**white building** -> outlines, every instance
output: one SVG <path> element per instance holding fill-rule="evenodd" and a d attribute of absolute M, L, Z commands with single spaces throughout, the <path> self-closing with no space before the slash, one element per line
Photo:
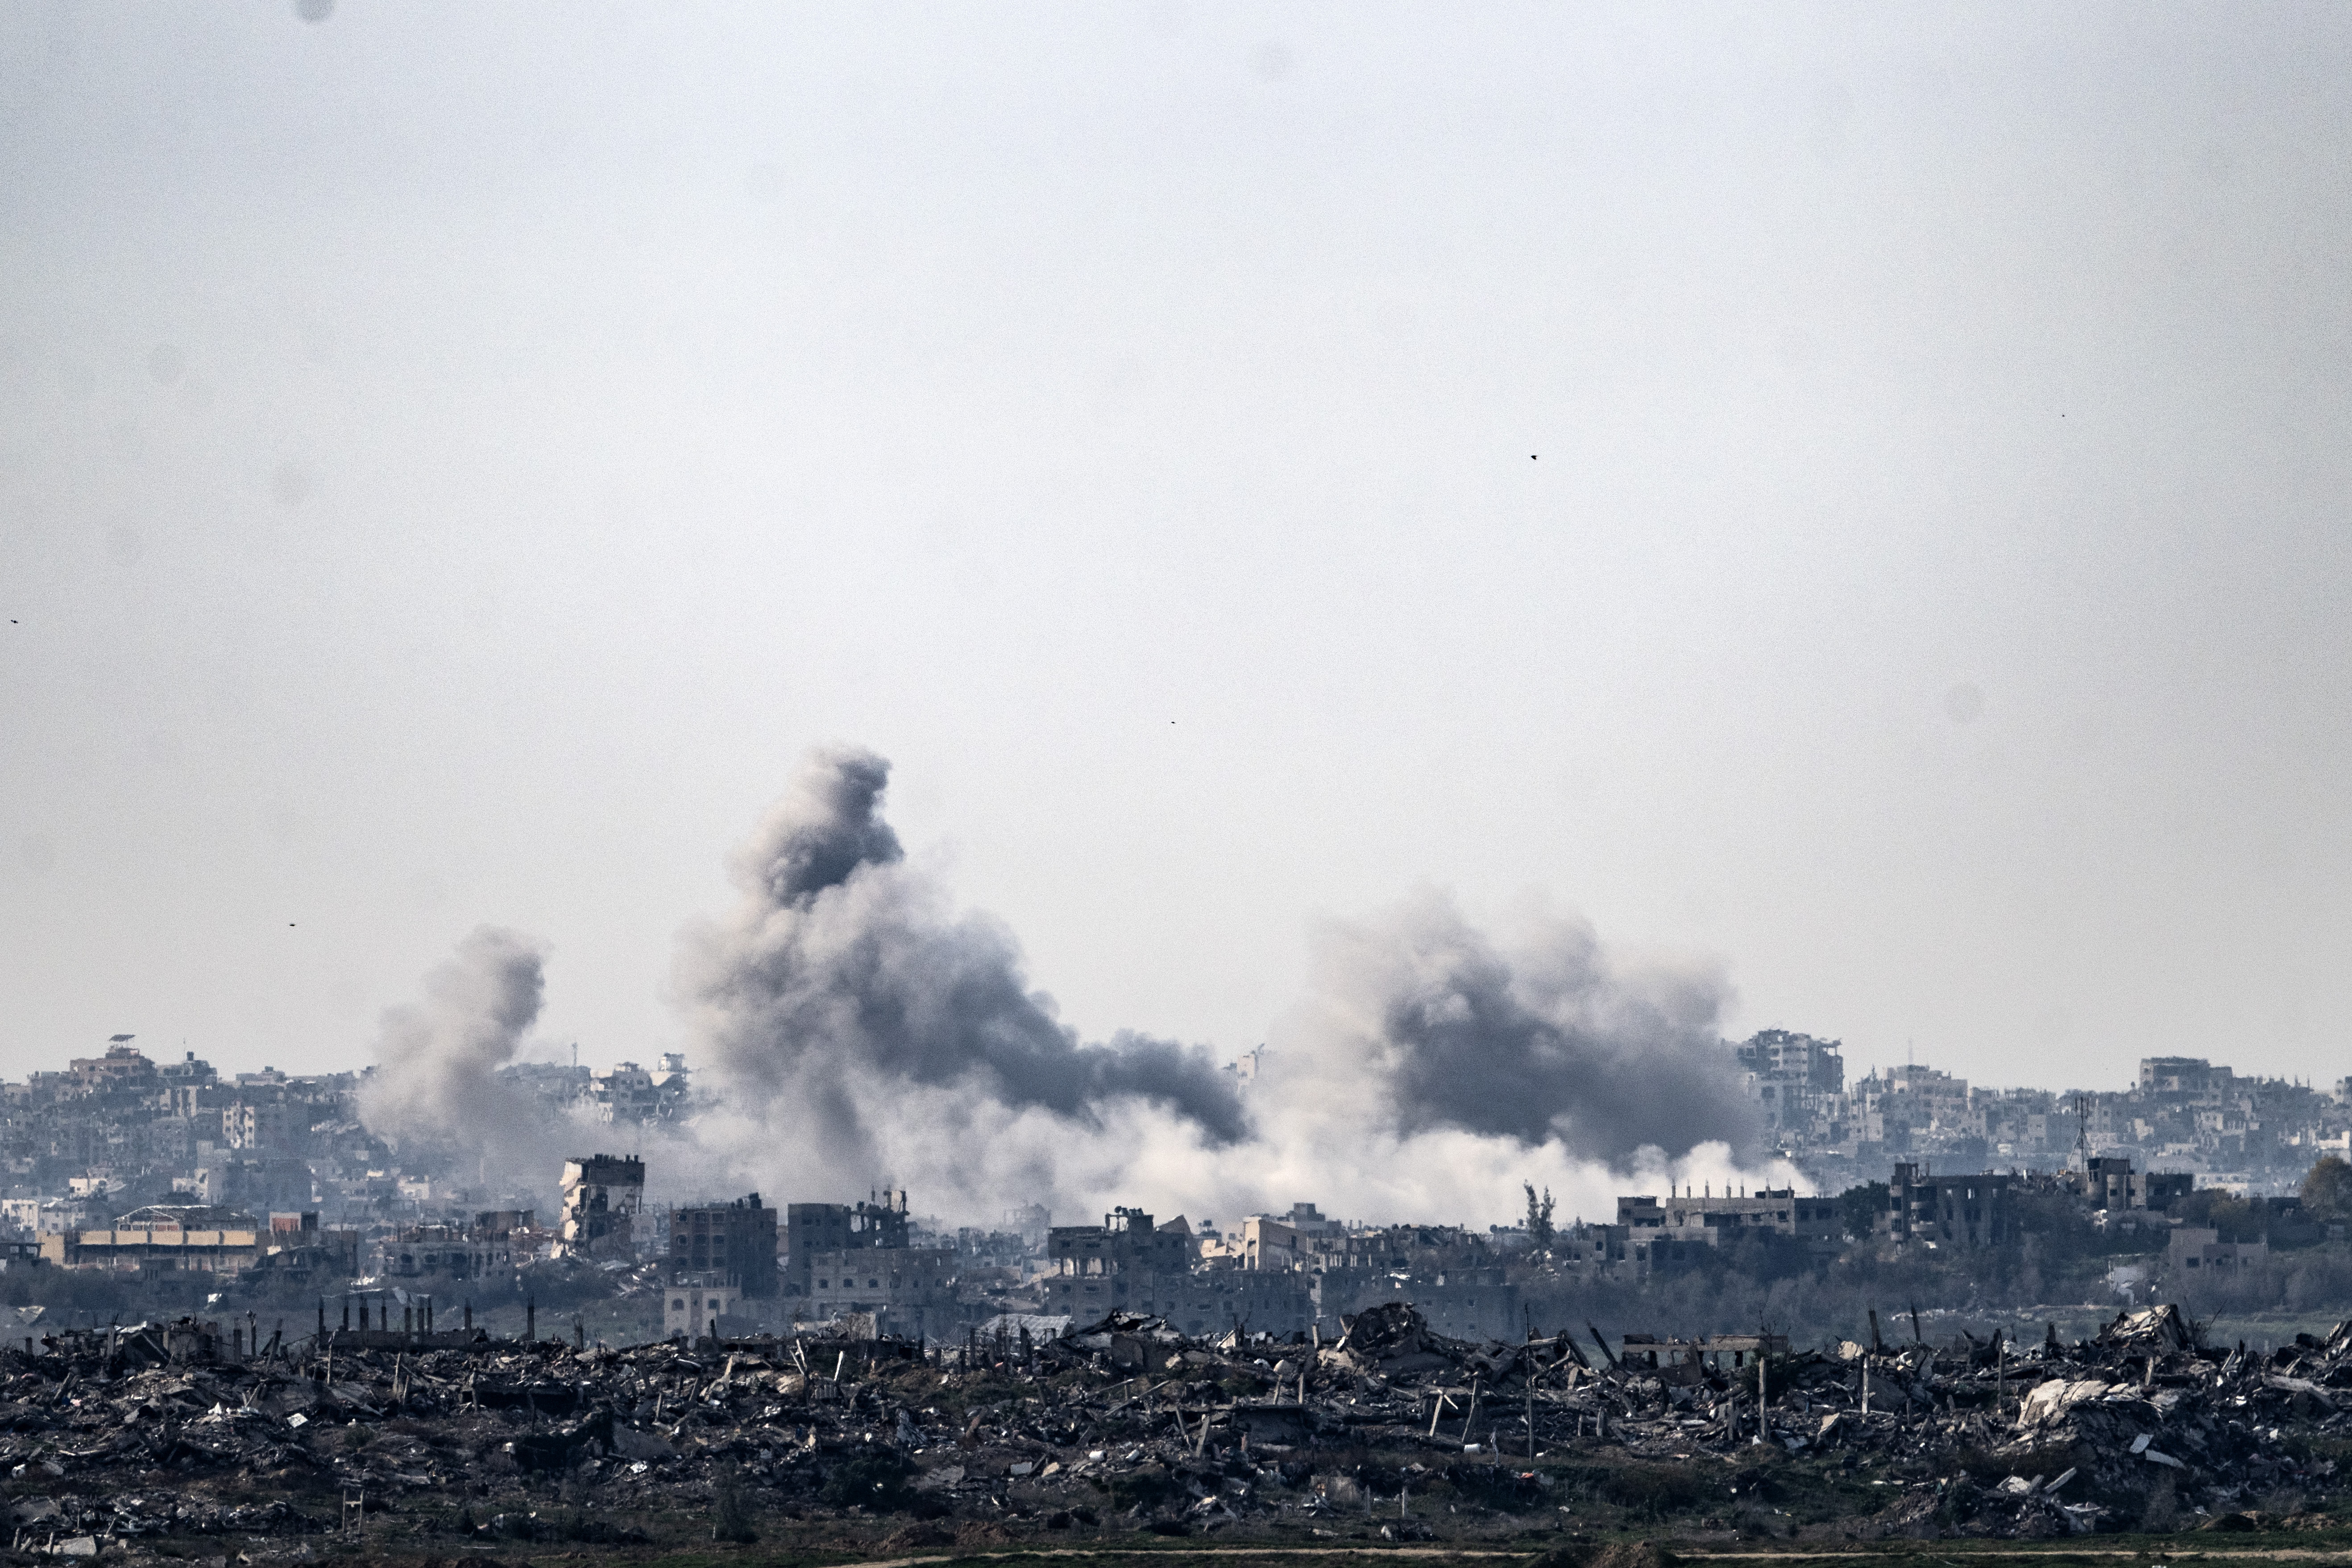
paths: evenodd
<path fill-rule="evenodd" d="M 669 1286 L 665 1301 L 665 1332 L 673 1335 L 683 1333 L 691 1338 L 699 1338 L 711 1332 L 719 1319 L 734 1315 L 743 1296 L 740 1287 L 730 1284 L 687 1283 Z"/>

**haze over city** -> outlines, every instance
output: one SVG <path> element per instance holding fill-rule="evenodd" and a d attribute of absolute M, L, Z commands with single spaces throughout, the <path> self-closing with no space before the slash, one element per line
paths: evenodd
<path fill-rule="evenodd" d="M 163 6 L 28 0 L 0 10 L 0 1489 L 11 1563 L 958 1563 L 1412 1555 L 1419 1568 L 1700 1568 L 1780 1550 L 1862 1568 L 1996 1557 L 2344 1559 L 2352 1521 L 2352 6 L 2128 5 L 798 5 L 288 0 Z"/>
<path fill-rule="evenodd" d="M 1739 11 L 1084 10 L 613 14 L 345 5 L 157 14 L 26 7 L 0 19 L 11 215 L 0 237 L 0 708 L 5 1073 L 47 1068 L 119 1032 L 233 1069 L 362 1068 L 431 971 L 482 925 L 544 952 L 544 1001 L 517 1054 L 604 1061 L 711 1046 L 700 965 L 737 902 L 729 859 L 814 753 L 886 757 L 894 840 L 942 930 L 976 917 L 1079 1043 L 1138 1036 L 1225 1062 L 1262 1042 L 1299 1053 L 1370 934 L 1442 929 L 1536 966 L 1569 948 L 1695 1038 L 1781 1026 L 1842 1040 L 1855 1070 L 1917 1055 L 1985 1083 L 2116 1085 L 2168 1052 L 2323 1081 L 2339 1074 L 2347 928 L 2345 121 L 2343 13 Z"/>

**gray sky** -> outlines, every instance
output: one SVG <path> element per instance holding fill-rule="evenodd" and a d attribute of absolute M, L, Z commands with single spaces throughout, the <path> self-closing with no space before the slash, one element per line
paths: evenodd
<path fill-rule="evenodd" d="M 383 1009 L 483 921 L 550 943 L 545 1041 L 639 1060 L 683 1038 L 669 977 L 679 927 L 730 902 L 723 861 L 816 742 L 867 744 L 895 763 L 890 820 L 964 901 L 1004 918 L 1069 1022 L 1245 1048 L 1301 993 L 1309 930 L 1441 885 L 1485 921 L 1535 897 L 1588 914 L 1618 950 L 1721 963 L 1741 997 L 1728 1023 L 1843 1036 L 1855 1070 L 1906 1050 L 1988 1082 L 2116 1083 L 2153 1051 L 2329 1079 L 2345 1072 L 2352 731 L 2347 731 L 2352 11 L 2339 5 L 1949 7 L 390 5 L 92 6 L 26 2 L 0 12 L 0 1072 L 50 1067 L 121 1030 L 235 1068 L 359 1066 Z"/>

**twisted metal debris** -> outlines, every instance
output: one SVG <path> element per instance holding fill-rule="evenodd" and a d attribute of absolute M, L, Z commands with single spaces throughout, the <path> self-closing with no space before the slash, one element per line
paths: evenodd
<path fill-rule="evenodd" d="M 10 1473 L 16 1544 L 60 1552 L 163 1536 L 286 1538 L 394 1526 L 415 1534 L 628 1542 L 687 1509 L 719 1534 L 791 1521 L 899 1519 L 913 1531 L 1150 1529 L 1171 1534 L 1240 1526 L 1416 1538 L 1486 1517 L 1575 1530 L 1642 1477 L 1689 1532 L 2031 1536 L 2186 1525 L 2241 1528 L 2294 1512 L 2336 1473 L 2314 1441 L 2344 1431 L 2352 1402 L 2352 1324 L 2264 1355 L 2211 1345 L 2172 1307 L 2120 1316 L 2087 1342 L 1852 1344 L 1795 1354 L 1769 1334 L 1691 1342 L 1555 1334 L 1516 1343 L 1469 1343 L 1435 1335 L 1412 1307 L 1394 1302 L 1352 1319 L 1337 1342 L 1244 1334 L 1188 1339 L 1160 1320 L 1118 1314 L 1053 1340 L 975 1335 L 961 1346 L 827 1335 L 626 1347 L 377 1330 L 253 1342 L 194 1321 L 66 1333 L 0 1355 L 0 1466 Z M 1798 1477 L 1854 1500 L 1801 1524 L 1780 1503 Z"/>

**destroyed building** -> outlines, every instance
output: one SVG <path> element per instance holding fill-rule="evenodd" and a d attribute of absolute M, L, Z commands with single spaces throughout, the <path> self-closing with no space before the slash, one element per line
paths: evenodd
<path fill-rule="evenodd" d="M 719 1202 L 665 1212 L 651 1236 L 641 1215 L 643 1164 L 623 1154 L 573 1162 L 565 1220 L 542 1232 L 526 1214 L 533 1191 L 488 1187 L 483 1163 L 385 1145 L 356 1120 L 353 1075 L 220 1074 L 193 1057 L 157 1065 L 123 1038 L 58 1072 L 0 1087 L 0 1146 L 14 1175 L 4 1211 L 32 1266 L 106 1271 L 136 1290 L 172 1276 L 335 1284 L 370 1274 L 416 1290 L 584 1259 L 623 1267 L 661 1248 L 647 1268 L 610 1268 L 608 1321 L 650 1335 L 668 1318 L 669 1283 L 732 1289 L 724 1317 L 779 1325 L 868 1314 L 893 1331 L 951 1336 L 973 1321 L 1142 1309 L 1190 1334 L 1232 1327 L 1338 1334 L 1341 1321 L 1399 1300 L 1417 1303 L 1436 1332 L 1505 1339 L 1576 1289 L 1666 1290 L 1653 1270 L 1823 1268 L 1719 1244 L 1736 1237 L 1794 1238 L 1862 1259 L 1904 1247 L 2014 1250 L 2021 1236 L 2035 1237 L 2042 1276 L 2095 1250 L 2104 1260 L 2067 1277 L 2086 1292 L 2176 1290 L 2229 1279 L 2232 1302 L 2315 1297 L 2346 1214 L 2249 1200 L 2217 1208 L 2213 1186 L 2099 1145 L 2138 1118 L 2187 1150 L 2201 1127 L 2256 1120 L 2308 1152 L 2346 1137 L 2352 1109 L 2331 1099 L 2302 1123 L 2273 1120 L 2300 1092 L 2206 1063 L 2151 1058 L 2122 1101 L 2074 1117 L 2045 1104 L 2032 1138 L 2094 1151 L 2064 1169 L 2021 1173 L 1950 1159 L 1979 1126 L 1991 1141 L 2026 1101 L 1927 1068 L 1884 1069 L 1837 1090 L 1837 1043 L 1767 1033 L 1749 1044 L 1748 1068 L 1833 1099 L 1863 1091 L 1893 1142 L 1906 1115 L 1921 1148 L 1864 1171 L 1843 1197 L 1793 1197 L 1785 1190 L 1636 1199 L 1644 1224 L 1564 1224 L 1549 1243 L 1482 1225 L 1358 1225 L 1302 1201 L 1207 1227 L 1113 1212 L 1099 1226 L 1057 1227 L 1034 1205 L 1007 1212 L 1001 1226 L 946 1232 L 932 1247 L 895 1190 L 856 1205 Z M 635 1073 L 534 1064 L 503 1070 L 589 1118 L 600 1081 L 631 1117 L 643 1106 Z M 2114 1216 L 2053 1251 L 2043 1243 L 2060 1209 Z M 782 1268 L 766 1269 L 754 1207 L 781 1221 Z M 660 1082 L 684 1084 L 683 1063 L 665 1064 Z M 202 1210 L 237 1223 L 197 1224 Z"/>
<path fill-rule="evenodd" d="M 2153 1173 L 2135 1171 L 2133 1160 L 2126 1156 L 2095 1156 L 2086 1160 L 2082 1169 L 2066 1173 L 2071 1186 L 2093 1207 L 2116 1213 L 2134 1210 L 2162 1212 L 2194 1188 L 2192 1173 Z"/>
<path fill-rule="evenodd" d="M 1075 1277 L 1097 1277 L 1146 1272 L 1171 1273 L 1186 1271 L 1191 1262 L 1190 1229 L 1181 1218 L 1155 1226 L 1151 1215 L 1140 1209 L 1120 1206 L 1107 1215 L 1101 1226 L 1053 1227 L 1048 1233 L 1047 1256 L 1058 1274 Z"/>
<path fill-rule="evenodd" d="M 2010 1175 L 1987 1172 L 1937 1176 L 1928 1173 L 1924 1166 L 1907 1163 L 1895 1164 L 1891 1177 L 1886 1222 L 1896 1239 L 1926 1239 L 1947 1245 L 1972 1247 L 1991 1247 L 2009 1240 L 2011 1235 Z"/>
<path fill-rule="evenodd" d="M 469 1225 L 433 1224 L 397 1227 L 380 1239 L 372 1247 L 373 1275 L 406 1279 L 441 1276 L 452 1281 L 482 1280 L 508 1275 L 531 1258 L 546 1237 L 535 1227 L 535 1211 L 480 1211 Z"/>
<path fill-rule="evenodd" d="M 1046 1248 L 1052 1272 L 1043 1282 L 1045 1311 L 1083 1321 L 1112 1310 L 1148 1313 L 1187 1325 L 1186 1332 L 1208 1332 L 1244 1322 L 1261 1331 L 1302 1332 L 1316 1320 L 1312 1276 L 1303 1270 L 1194 1269 L 1190 1227 L 1181 1216 L 1160 1225 L 1144 1209 L 1120 1206 L 1107 1215 L 1101 1226 L 1052 1227 Z"/>
<path fill-rule="evenodd" d="M 916 1247 L 906 1192 L 877 1192 L 857 1205 L 803 1203 L 786 1207 L 787 1252 L 780 1277 L 793 1321 L 820 1322 L 862 1315 L 883 1332 L 920 1337 L 959 1331 L 974 1313 L 958 1299 L 964 1258 L 955 1247 Z"/>
<path fill-rule="evenodd" d="M 1348 1228 L 1322 1215 L 1313 1203 L 1295 1203 L 1290 1210 L 1281 1216 L 1256 1215 L 1245 1216 L 1241 1225 L 1237 1259 L 1242 1268 L 1272 1272 L 1309 1269 L 1328 1259 L 1333 1246 L 1345 1247 Z"/>
<path fill-rule="evenodd" d="M 265 1253 L 253 1266 L 253 1271 L 271 1278 L 303 1282 L 345 1281 L 362 1273 L 362 1233 L 356 1228 L 322 1226 L 318 1211 L 270 1214 Z"/>
<path fill-rule="evenodd" d="M 1183 1303 L 1181 1312 L 1154 1308 L 1192 1331 L 1205 1331 L 1223 1312 L 1224 1320 L 1282 1332 L 1302 1309 L 1305 1323 L 1336 1335 L 1343 1319 L 1383 1303 L 1412 1301 L 1445 1331 L 1469 1336 L 1513 1333 L 1522 1319 L 1519 1293 L 1483 1237 L 1474 1237 L 1461 1227 L 1421 1226 L 1354 1226 L 1322 1215 L 1316 1204 L 1300 1202 L 1280 1215 L 1246 1215 L 1236 1240 L 1202 1252 L 1223 1301 L 1164 1295 Z M 1090 1304 L 1084 1286 L 1073 1292 L 1057 1281 L 1056 1309 Z M 1105 1293 L 1118 1303 L 1129 1300 L 1114 1291 Z"/>
<path fill-rule="evenodd" d="M 690 1079 L 682 1054 L 668 1053 L 660 1058 L 657 1068 L 648 1070 L 633 1062 L 619 1062 L 607 1071 L 589 1073 L 584 1087 L 584 1097 L 593 1108 L 597 1120 L 613 1124 L 640 1123 L 674 1119 L 686 1106 Z"/>
<path fill-rule="evenodd" d="M 890 1194 L 877 1193 L 856 1205 L 824 1203 L 791 1203 L 786 1209 L 785 1293 L 803 1297 L 811 1293 L 815 1274 L 813 1262 L 818 1255 L 876 1247 L 902 1248 L 910 1245 L 910 1220 L 904 1191 Z"/>
<path fill-rule="evenodd" d="M 1734 1056 L 1745 1075 L 1742 1086 L 1759 1111 L 1764 1135 L 1775 1144 L 1805 1140 L 1825 1110 L 1832 1112 L 1844 1089 L 1844 1066 L 1839 1043 L 1778 1028 L 1764 1030 L 1735 1047 Z"/>
<path fill-rule="evenodd" d="M 1521 1292 L 1502 1265 L 1439 1269 L 1429 1273 L 1391 1272 L 1371 1269 L 1327 1268 L 1312 1275 L 1315 1323 L 1337 1334 L 1349 1319 L 1384 1304 L 1410 1304 L 1440 1333 L 1465 1340 L 1509 1339 L 1525 1331 Z"/>
<path fill-rule="evenodd" d="M 565 1252 L 585 1258 L 634 1258 L 634 1223 L 642 1211 L 646 1168 L 640 1157 L 596 1154 L 566 1162 L 562 1175 L 562 1211 L 559 1239 Z"/>

